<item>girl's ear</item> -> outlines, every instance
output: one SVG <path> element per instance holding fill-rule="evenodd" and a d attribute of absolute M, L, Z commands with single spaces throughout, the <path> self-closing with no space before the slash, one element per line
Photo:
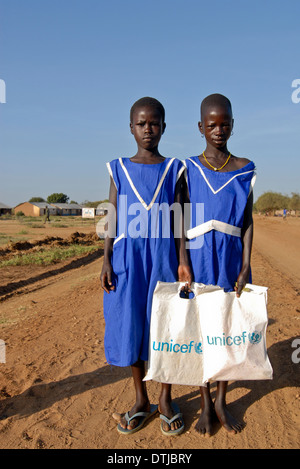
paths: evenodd
<path fill-rule="evenodd" d="M 165 131 L 166 127 L 166 123 L 164 122 L 162 126 L 162 135 Z"/>
<path fill-rule="evenodd" d="M 198 128 L 199 130 L 202 135 L 203 137 L 204 135 L 204 129 L 203 128 L 202 123 L 200 120 L 198 123 Z"/>
<path fill-rule="evenodd" d="M 133 133 L 133 125 L 131 121 L 130 123 L 130 129 L 132 135 Z"/>

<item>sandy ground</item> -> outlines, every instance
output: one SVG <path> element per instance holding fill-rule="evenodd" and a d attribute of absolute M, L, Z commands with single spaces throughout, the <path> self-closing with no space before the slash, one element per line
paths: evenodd
<path fill-rule="evenodd" d="M 103 348 L 104 324 L 102 308 L 102 293 L 99 282 L 102 257 L 102 249 L 84 258 L 65 262 L 49 267 L 13 267 L 1 269 L 0 298 L 0 339 L 6 343 L 6 363 L 0 363 L 0 449 L 68 449 L 153 449 L 157 450 L 226 449 L 244 448 L 249 449 L 286 449 L 299 448 L 300 410 L 300 364 L 293 363 L 292 354 L 295 350 L 292 346 L 293 339 L 300 338 L 299 326 L 300 264 L 300 219 L 286 219 L 255 217 L 255 238 L 253 250 L 253 284 L 269 286 L 269 325 L 267 333 L 268 354 L 274 370 L 274 379 L 270 381 L 246 381 L 229 384 L 227 399 L 231 412 L 246 424 L 241 434 L 229 435 L 223 427 L 215 426 L 213 437 L 203 438 L 197 434 L 194 427 L 200 413 L 199 393 L 197 387 L 173 386 L 173 397 L 184 414 L 186 430 L 181 436 L 171 438 L 161 435 L 159 417 L 154 418 L 140 431 L 130 436 L 119 435 L 111 415 L 115 411 L 128 411 L 134 402 L 134 391 L 130 370 L 111 367 L 106 364 Z M 151 402 L 157 403 L 160 390 L 159 383 L 149 382 L 148 387 Z M 53 229 L 49 226 L 46 234 L 67 237 L 74 229 Z M 11 231 L 7 221 L 1 222 L 0 232 Z M 45 229 L 35 230 L 35 240 L 45 235 Z M 89 226 L 86 231 L 93 231 L 95 227 Z"/>

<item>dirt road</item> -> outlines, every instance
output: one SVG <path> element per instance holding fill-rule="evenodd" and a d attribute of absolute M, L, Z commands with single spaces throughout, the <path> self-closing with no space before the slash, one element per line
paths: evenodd
<path fill-rule="evenodd" d="M 184 414 L 186 429 L 181 436 L 174 438 L 164 437 L 160 431 L 160 418 L 153 419 L 139 432 L 127 437 L 119 434 L 111 415 L 114 411 L 128 411 L 134 402 L 134 390 L 129 369 L 112 368 L 106 364 L 103 348 L 104 323 L 102 308 L 102 294 L 99 283 L 99 274 L 101 267 L 101 250 L 78 261 L 68 261 L 49 267 L 11 267 L 1 271 L 0 314 L 0 338 L 6 343 L 6 363 L 0 363 L 0 448 L 35 448 L 162 449 L 274 448 L 299 448 L 300 410 L 300 365 L 292 362 L 292 339 L 300 337 L 299 322 L 300 315 L 299 292 L 297 281 L 300 277 L 299 246 L 300 220 L 284 220 L 258 218 L 255 222 L 255 239 L 253 251 L 253 284 L 269 286 L 269 325 L 267 333 L 268 352 L 274 371 L 274 379 L 270 381 L 246 381 L 228 384 L 228 401 L 231 412 L 246 423 L 242 433 L 232 436 L 217 425 L 211 438 L 200 437 L 193 429 L 200 413 L 198 389 L 194 387 L 173 386 L 173 396 Z M 157 403 L 160 390 L 159 383 L 149 382 L 148 386 L 151 402 Z"/>

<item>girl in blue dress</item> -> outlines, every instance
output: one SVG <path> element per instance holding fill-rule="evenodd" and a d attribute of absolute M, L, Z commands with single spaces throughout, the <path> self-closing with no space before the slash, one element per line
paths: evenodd
<path fill-rule="evenodd" d="M 236 291 L 237 296 L 241 295 L 242 290 L 247 282 L 251 281 L 250 262 L 253 232 L 252 208 L 253 202 L 253 194 L 252 189 L 255 179 L 255 170 L 254 163 L 245 158 L 239 158 L 230 154 L 227 148 L 227 142 L 232 133 L 233 121 L 231 102 L 221 94 L 214 94 L 205 98 L 201 105 L 201 121 L 198 125 L 202 135 L 206 140 L 206 150 L 200 155 L 186 159 L 188 194 L 191 205 L 191 221 L 190 228 L 187 233 L 191 266 L 194 282 L 217 285 L 227 291 Z M 228 382 L 218 382 L 215 402 L 213 403 L 210 394 L 210 387 L 201 387 L 201 415 L 196 425 L 196 430 L 203 435 L 211 435 L 213 419 L 217 416 L 222 425 L 230 432 L 235 433 L 241 431 L 242 425 L 228 412 L 225 399 Z"/>
<path fill-rule="evenodd" d="M 185 254 L 183 238 L 175 240 L 172 229 L 169 209 L 176 200 L 180 204 L 180 198 L 184 168 L 182 162 L 174 158 L 165 158 L 158 152 L 158 144 L 165 129 L 164 108 L 158 101 L 152 98 L 142 98 L 133 105 L 130 115 L 130 127 L 137 144 L 137 154 L 131 158 L 118 158 L 107 164 L 111 180 L 109 199 L 117 214 L 117 219 L 108 220 L 110 228 L 116 228 L 116 233 L 106 236 L 101 281 L 104 292 L 105 342 L 105 352 L 108 363 L 118 366 L 131 366 L 136 393 L 136 402 L 132 409 L 125 414 L 113 414 L 119 422 L 117 431 L 127 434 L 139 430 L 146 420 L 157 410 L 157 406 L 151 405 L 147 396 L 146 384 L 143 380 L 145 373 L 144 363 L 148 358 L 148 350 L 152 296 L 158 280 L 168 282 L 182 281 L 190 283 L 191 277 L 187 259 Z M 163 383 L 158 406 L 163 420 L 161 429 L 171 435 L 180 433 L 184 427 L 182 415 L 176 411 L 171 400 L 171 386 Z"/>

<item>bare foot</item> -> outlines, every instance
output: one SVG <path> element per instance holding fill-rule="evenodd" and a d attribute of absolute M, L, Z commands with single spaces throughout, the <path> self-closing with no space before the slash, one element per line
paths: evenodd
<path fill-rule="evenodd" d="M 237 433 L 241 431 L 244 425 L 236 420 L 230 413 L 227 409 L 226 404 L 220 403 L 219 404 L 216 399 L 215 404 L 215 411 L 218 418 L 223 427 L 230 433 L 236 434 Z"/>
<path fill-rule="evenodd" d="M 195 430 L 200 434 L 203 436 L 207 436 L 210 437 L 212 433 L 213 421 L 216 420 L 216 416 L 213 405 L 211 405 L 203 408 L 202 408 L 200 417 L 198 421 L 195 426 Z"/>

